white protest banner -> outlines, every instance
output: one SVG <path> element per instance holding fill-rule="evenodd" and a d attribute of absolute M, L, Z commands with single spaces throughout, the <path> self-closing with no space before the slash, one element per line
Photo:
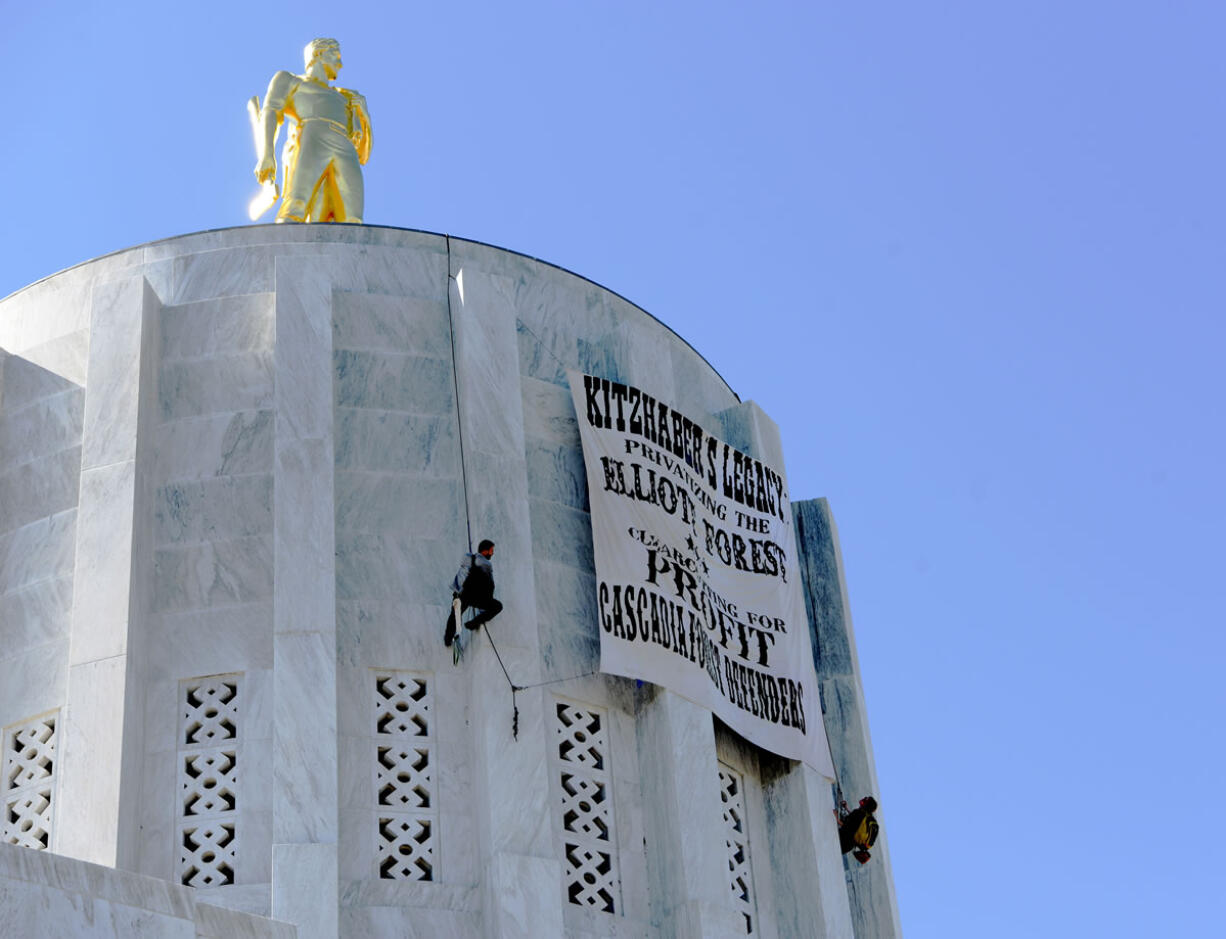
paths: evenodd
<path fill-rule="evenodd" d="M 798 565 L 790 504 L 781 472 L 709 435 L 698 423 L 634 386 L 572 371 L 568 374 L 579 425 L 589 490 L 600 624 L 601 671 L 653 682 L 707 708 L 746 739 L 776 754 L 803 761 L 830 779 L 833 770 L 823 725 Z"/>

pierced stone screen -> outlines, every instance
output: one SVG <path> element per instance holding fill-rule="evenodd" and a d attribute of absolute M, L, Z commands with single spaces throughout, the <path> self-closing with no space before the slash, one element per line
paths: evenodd
<path fill-rule="evenodd" d="M 730 887 L 735 906 L 743 915 L 747 934 L 755 933 L 756 901 L 750 859 L 743 776 L 727 764 L 719 763 L 720 792 L 723 809 L 722 814 L 725 834 Z"/>
<path fill-rule="evenodd" d="M 556 700 L 556 767 L 559 774 L 561 797 L 561 820 L 567 896 L 572 904 L 609 913 L 618 912 L 619 886 L 608 761 L 609 750 L 603 712 Z"/>
<path fill-rule="evenodd" d="M 57 713 L 40 717 L 6 729 L 3 744 L 3 777 L 0 789 L 3 794 L 4 815 L 0 833 L 1 842 L 42 850 L 49 849 L 52 829 L 52 802 L 54 789 Z"/>
<path fill-rule="evenodd" d="M 435 877 L 437 833 L 437 802 L 435 793 L 432 679 L 427 673 L 387 672 L 373 675 L 375 738 L 374 786 L 376 801 L 375 817 L 378 875 L 380 879 L 433 881 Z"/>
<path fill-rule="evenodd" d="M 181 883 L 195 887 L 211 887 L 235 883 L 238 852 L 238 791 L 240 682 L 237 675 L 191 679 L 181 685 L 178 775 L 177 873 Z"/>

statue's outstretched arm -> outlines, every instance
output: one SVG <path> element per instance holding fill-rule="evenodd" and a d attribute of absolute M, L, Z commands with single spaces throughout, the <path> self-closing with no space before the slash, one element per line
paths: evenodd
<path fill-rule="evenodd" d="M 274 180 L 276 175 L 275 141 L 285 108 L 297 77 L 286 71 L 279 71 L 273 76 L 259 114 L 260 126 L 257 133 L 257 161 L 255 172 L 258 182 L 263 183 Z"/>

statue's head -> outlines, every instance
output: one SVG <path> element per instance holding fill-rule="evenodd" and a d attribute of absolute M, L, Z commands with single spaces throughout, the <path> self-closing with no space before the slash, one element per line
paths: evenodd
<path fill-rule="evenodd" d="M 342 65 L 339 41 L 329 38 L 316 38 L 306 45 L 304 52 L 305 67 L 308 71 L 317 60 L 323 67 L 329 79 L 334 79 Z"/>

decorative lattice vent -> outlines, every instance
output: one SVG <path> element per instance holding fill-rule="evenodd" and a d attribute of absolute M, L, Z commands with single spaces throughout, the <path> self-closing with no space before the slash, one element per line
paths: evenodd
<path fill-rule="evenodd" d="M 6 729 L 3 738 L 3 777 L 0 782 L 4 811 L 0 832 L 0 842 L 43 850 L 49 848 L 52 829 L 52 806 L 55 778 L 57 713 L 43 716 Z"/>
<path fill-rule="evenodd" d="M 619 876 L 617 867 L 605 716 L 604 712 L 556 700 L 556 743 L 555 758 L 561 794 L 560 808 L 567 895 L 570 902 L 583 907 L 610 913 L 619 912 Z"/>
<path fill-rule="evenodd" d="M 208 746 L 237 739 L 237 680 L 218 680 L 190 686 L 185 690 L 182 745 L 187 746 Z"/>
<path fill-rule="evenodd" d="M 719 776 L 723 823 L 725 835 L 730 888 L 735 907 L 743 914 L 747 934 L 755 933 L 756 901 L 750 859 L 743 776 L 734 769 L 721 761 L 719 765 Z"/>
<path fill-rule="evenodd" d="M 240 676 L 230 675 L 192 679 L 182 684 L 180 696 L 180 730 L 178 756 L 178 788 L 177 861 L 179 882 L 192 887 L 213 887 L 234 883 L 238 857 L 239 759 L 239 724 Z"/>
<path fill-rule="evenodd" d="M 373 674 L 375 747 L 374 762 L 375 819 L 378 875 L 379 879 L 433 881 L 436 876 L 437 816 L 431 677 L 426 673 L 393 672 Z"/>

